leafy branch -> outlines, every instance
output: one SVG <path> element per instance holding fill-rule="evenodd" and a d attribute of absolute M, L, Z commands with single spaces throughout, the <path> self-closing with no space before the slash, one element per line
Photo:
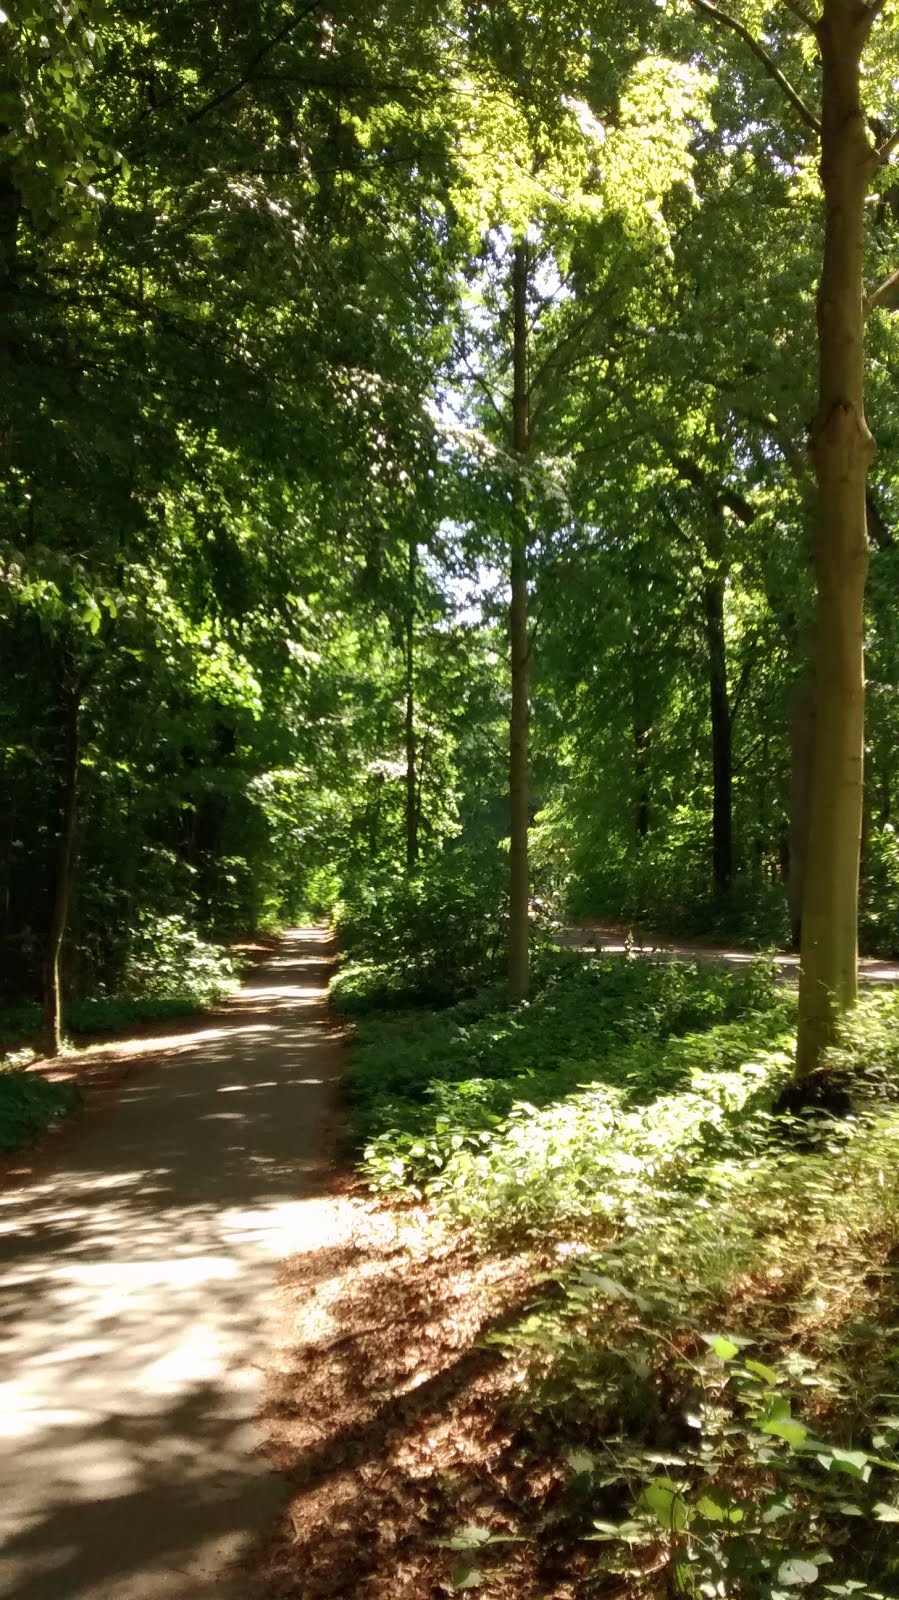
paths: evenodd
<path fill-rule="evenodd" d="M 730 30 L 743 41 L 771 78 L 776 82 L 807 127 L 820 137 L 821 123 L 789 80 L 771 55 L 744 24 L 708 0 L 690 0 L 690 4 L 698 11 L 707 16 L 720 26 Z"/>

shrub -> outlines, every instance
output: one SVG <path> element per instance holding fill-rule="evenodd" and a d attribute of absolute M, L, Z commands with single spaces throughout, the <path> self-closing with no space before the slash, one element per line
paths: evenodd
<path fill-rule="evenodd" d="M 483 1176 L 492 1200 L 477 1205 L 479 1217 L 492 1213 L 500 1227 L 508 1220 L 511 1190 L 498 1195 L 484 1166 L 498 1173 L 528 1118 L 609 1117 L 613 1100 L 624 1110 L 688 1086 L 694 1069 L 738 1066 L 754 1048 L 772 1048 L 787 1024 L 794 1003 L 775 986 L 764 967 L 734 975 L 714 968 L 613 958 L 598 962 L 559 952 L 544 957 L 542 981 L 532 1002 L 512 1009 L 491 989 L 440 1014 L 373 1020 L 360 1025 L 349 1074 L 348 1091 L 355 1134 L 366 1147 L 366 1171 L 378 1187 L 426 1186 L 457 1199 Z M 526 1141 L 534 1141 L 533 1162 L 514 1179 L 529 1205 L 538 1201 L 537 1122 L 528 1125 Z M 592 1151 L 596 1130 L 582 1128 L 583 1147 Z M 560 1196 L 565 1184 L 548 1175 L 548 1190 Z M 595 1087 L 588 1109 L 585 1086 Z M 478 1158 L 469 1175 L 462 1170 Z"/>
<path fill-rule="evenodd" d="M 21 1148 L 53 1122 L 73 1111 L 80 1102 L 80 1093 L 74 1085 L 67 1083 L 51 1083 L 38 1074 L 13 1069 L 0 1071 L 0 1151 L 11 1151 Z"/>
<path fill-rule="evenodd" d="M 340 945 L 348 964 L 332 983 L 332 996 L 340 1009 L 354 1013 L 417 1004 L 446 1005 L 497 975 L 504 965 L 507 925 L 504 894 L 508 867 L 498 849 L 482 851 L 447 851 L 413 877 L 379 875 L 355 886 L 338 906 L 335 920 Z"/>
<path fill-rule="evenodd" d="M 221 947 L 208 941 L 181 915 L 158 916 L 144 915 L 139 922 L 126 963 L 123 996 L 129 999 L 163 999 L 188 997 L 199 1005 L 212 1003 L 234 988 L 237 976 L 237 964 Z"/>

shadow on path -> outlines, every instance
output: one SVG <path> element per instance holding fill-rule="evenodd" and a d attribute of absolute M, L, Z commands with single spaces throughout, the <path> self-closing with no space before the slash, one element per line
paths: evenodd
<path fill-rule="evenodd" d="M 189 1600 L 230 1595 L 227 1572 L 283 1498 L 283 1487 L 258 1454 L 255 1425 L 272 1285 L 279 1263 L 293 1251 L 315 1249 L 326 1212 L 316 1193 L 323 1125 L 340 1067 L 339 1038 L 327 1011 L 328 933 L 315 928 L 294 933 L 254 975 L 227 1015 L 199 1029 L 177 1054 L 133 1075 L 112 1105 L 35 1180 L 0 1196 L 0 1595 L 22 1600 Z M 241 1578 L 232 1591 L 243 1600 L 249 1591 Z"/>

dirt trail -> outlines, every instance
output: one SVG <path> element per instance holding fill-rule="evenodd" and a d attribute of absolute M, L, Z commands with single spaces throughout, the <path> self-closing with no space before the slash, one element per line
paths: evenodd
<path fill-rule="evenodd" d="M 749 965 L 758 958 L 758 952 L 728 945 L 677 939 L 667 935 L 629 929 L 623 925 L 585 918 L 575 924 L 563 928 L 558 935 L 558 942 L 568 947 L 589 953 L 623 954 L 630 950 L 634 955 L 674 961 L 705 961 L 738 969 Z M 862 958 L 859 963 L 860 982 L 899 984 L 899 962 Z M 799 958 L 796 954 L 777 952 L 773 958 L 775 966 L 788 978 L 798 978 Z"/>
<path fill-rule="evenodd" d="M 260 1453 L 256 1424 L 274 1280 L 285 1256 L 326 1244 L 327 1205 L 316 1194 L 325 1123 L 340 1065 L 339 1043 L 326 1008 L 328 933 L 317 929 L 291 933 L 224 1013 L 177 1042 L 178 1049 L 128 1078 L 114 1103 L 98 1111 L 27 1183 L 0 1194 L 0 1595 L 21 1600 L 249 1600 L 252 1589 L 234 1565 L 278 1512 L 285 1490 Z"/>

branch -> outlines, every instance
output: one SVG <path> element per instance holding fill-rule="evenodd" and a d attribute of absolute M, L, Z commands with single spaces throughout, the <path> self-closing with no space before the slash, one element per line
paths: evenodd
<path fill-rule="evenodd" d="M 695 462 L 684 456 L 676 455 L 671 458 L 680 478 L 700 490 L 717 511 L 729 509 L 744 526 L 750 526 L 756 521 L 757 511 L 744 496 L 723 484 L 717 485 L 712 483 L 711 476 Z"/>
<path fill-rule="evenodd" d="M 747 46 L 769 75 L 779 86 L 806 125 L 818 135 L 822 132 L 820 122 L 786 77 L 772 57 L 745 26 L 727 13 L 722 11 L 709 0 L 689 0 L 693 7 L 719 24 L 735 33 Z"/>
<path fill-rule="evenodd" d="M 732 731 L 745 694 L 751 680 L 758 656 L 758 652 L 755 648 L 744 661 L 740 676 L 729 707 L 729 722 Z M 757 637 L 753 642 L 757 646 Z"/>
<path fill-rule="evenodd" d="M 866 314 L 870 314 L 874 310 L 881 307 L 892 309 L 892 304 L 894 297 L 899 301 L 899 269 L 897 269 L 874 290 L 868 295 L 865 306 Z"/>
<path fill-rule="evenodd" d="M 890 548 L 893 543 L 892 531 L 886 522 L 876 498 L 870 486 L 866 490 L 867 533 L 870 540 L 881 550 Z"/>
<path fill-rule="evenodd" d="M 238 92 L 250 82 L 259 64 L 269 53 L 290 36 L 307 16 L 319 7 L 321 0 L 309 0 L 280 30 L 262 45 L 252 58 L 240 79 L 236 81 L 189 114 L 186 120 L 188 124 L 196 123 Z"/>
<path fill-rule="evenodd" d="M 876 153 L 878 164 L 885 164 L 894 151 L 899 147 L 899 128 L 892 135 L 888 137 L 882 145 L 877 149 Z"/>
<path fill-rule="evenodd" d="M 784 0 L 787 6 L 810 31 L 815 32 L 818 24 L 816 20 L 800 1 L 802 0 Z"/>

